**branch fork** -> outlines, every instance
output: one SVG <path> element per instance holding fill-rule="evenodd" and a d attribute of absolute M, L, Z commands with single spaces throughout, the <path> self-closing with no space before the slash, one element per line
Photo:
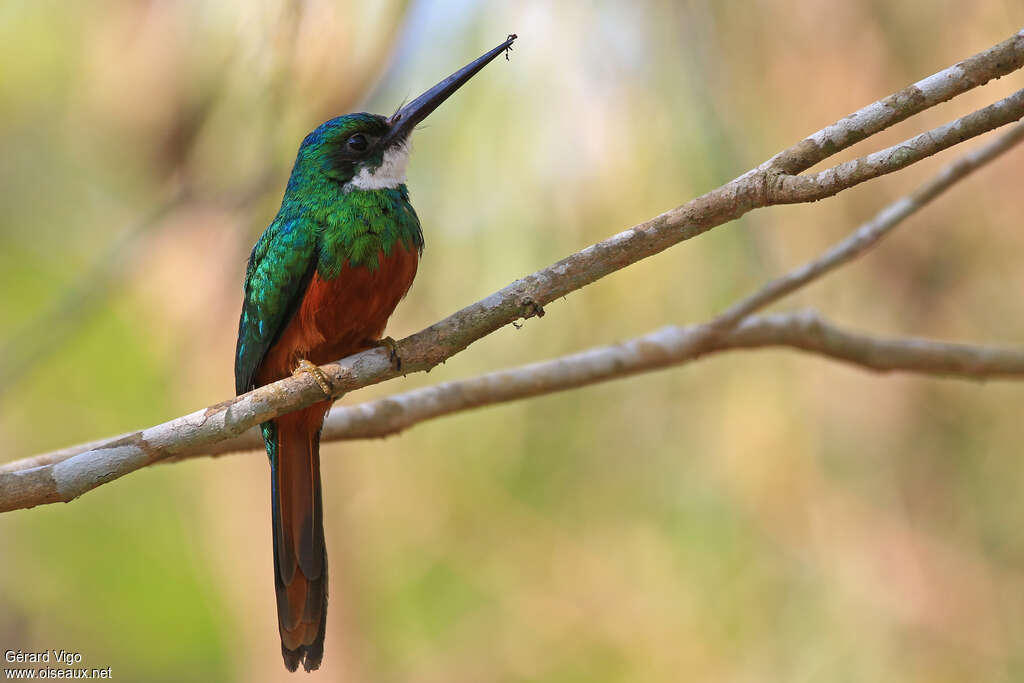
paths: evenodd
<path fill-rule="evenodd" d="M 335 396 L 413 372 L 428 370 L 505 325 L 544 314 L 545 305 L 614 272 L 756 209 L 773 205 L 817 201 L 874 178 L 903 169 L 933 154 L 1024 117 L 1024 89 L 949 123 L 888 148 L 813 174 L 803 174 L 817 163 L 913 115 L 1024 66 L 1024 29 L 1004 41 L 841 119 L 730 182 L 687 203 L 590 246 L 520 280 L 399 342 L 403 370 L 395 369 L 385 349 L 371 349 L 321 367 Z M 756 312 L 874 247 L 886 234 L 945 190 L 1024 139 L 1024 124 L 1017 123 L 995 140 L 961 157 L 905 198 L 899 199 L 817 258 L 772 281 L 706 323 L 683 327 L 668 327 L 614 346 L 599 347 L 551 360 L 407 392 L 349 407 L 334 407 L 325 423 L 322 440 L 369 438 L 394 434 L 419 422 L 462 410 L 574 388 L 683 363 L 719 351 L 782 346 L 817 354 L 879 372 L 906 371 L 975 379 L 999 378 L 1024 379 L 1024 350 L 957 344 L 919 339 L 885 339 L 839 328 L 812 311 L 757 316 Z M 0 465 L 0 512 L 71 499 L 152 463 L 259 448 L 257 424 L 323 400 L 323 390 L 312 378 L 292 377 L 148 429 Z"/>

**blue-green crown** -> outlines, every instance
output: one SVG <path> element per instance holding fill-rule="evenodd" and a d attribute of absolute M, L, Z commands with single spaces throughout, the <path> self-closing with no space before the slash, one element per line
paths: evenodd
<path fill-rule="evenodd" d="M 376 143 L 390 130 L 386 117 L 367 113 L 351 113 L 328 120 L 307 135 L 300 146 L 289 187 L 308 179 L 309 174 L 321 174 L 336 182 L 347 183 L 363 168 L 373 169 L 381 165 L 385 149 Z"/>

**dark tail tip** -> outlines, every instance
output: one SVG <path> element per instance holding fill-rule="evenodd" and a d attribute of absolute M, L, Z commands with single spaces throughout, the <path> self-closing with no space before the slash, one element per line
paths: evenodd
<path fill-rule="evenodd" d="M 311 672 L 319 668 L 323 657 L 323 630 L 320 630 L 320 636 L 312 645 L 306 646 L 301 646 L 293 650 L 288 650 L 282 642 L 281 648 L 283 661 L 285 666 L 289 672 L 295 672 L 301 662 L 305 672 Z"/>
<path fill-rule="evenodd" d="M 321 666 L 324 650 L 328 596 L 327 589 L 327 559 L 325 551 L 323 557 L 323 572 L 320 579 L 307 583 L 305 612 L 306 616 L 319 615 L 315 631 L 312 631 L 312 622 L 306 622 L 305 634 L 301 638 L 305 642 L 295 643 L 295 632 L 288 634 L 287 641 L 296 646 L 291 649 L 285 645 L 286 638 L 285 623 L 281 620 L 282 614 L 288 613 L 279 611 L 279 628 L 281 636 L 281 649 L 284 666 L 291 672 L 296 671 L 300 663 L 307 673 L 316 670 Z M 281 590 L 283 586 L 278 583 L 278 598 L 279 608 L 287 599 L 287 591 Z M 297 576 L 295 580 L 306 580 Z M 301 573 L 299 569 L 295 569 L 297 574 Z M 312 635 L 311 642 L 307 639 Z"/>
<path fill-rule="evenodd" d="M 303 648 L 292 650 L 287 649 L 282 642 L 281 648 L 284 665 L 289 672 L 294 672 L 297 670 L 300 660 L 304 658 Z"/>
<path fill-rule="evenodd" d="M 313 582 L 309 585 L 307 599 L 312 603 L 317 605 L 316 609 L 319 613 L 319 620 L 312 642 L 299 644 L 291 649 L 286 646 L 284 624 L 279 621 L 279 625 L 281 636 L 281 651 L 284 664 L 288 671 L 293 672 L 297 670 L 300 663 L 307 672 L 315 671 L 320 667 L 323 657 L 326 627 L 327 603 L 326 565 L 324 569 L 325 574 L 319 581 Z M 283 592 L 278 592 L 279 601 L 284 598 Z M 289 637 L 289 642 L 294 644 L 294 637 Z M 312 635 L 308 630 L 305 637 Z M 326 553 L 323 560 L 326 562 Z"/>

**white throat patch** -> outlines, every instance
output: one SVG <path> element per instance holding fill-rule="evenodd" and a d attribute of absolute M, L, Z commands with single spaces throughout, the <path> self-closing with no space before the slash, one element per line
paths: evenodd
<path fill-rule="evenodd" d="M 362 168 L 358 174 L 344 186 L 344 191 L 363 190 L 392 189 L 406 183 L 406 174 L 410 151 L 408 141 L 390 148 L 384 153 L 381 165 L 373 170 Z"/>

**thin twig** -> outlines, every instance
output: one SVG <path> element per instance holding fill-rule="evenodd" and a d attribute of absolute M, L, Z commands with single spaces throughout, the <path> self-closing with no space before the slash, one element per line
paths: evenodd
<path fill-rule="evenodd" d="M 1024 116 L 1024 88 L 991 105 L 883 150 L 846 162 L 812 175 L 781 175 L 769 190 L 771 204 L 811 202 L 832 196 L 840 191 L 877 177 L 897 171 L 959 143 L 1020 119 Z"/>
<path fill-rule="evenodd" d="M 1024 64 L 1024 29 L 1003 42 L 923 79 L 894 94 L 868 105 L 819 131 L 773 157 L 765 164 L 783 173 L 793 175 L 800 173 L 841 151 L 918 113 L 1021 68 Z"/>
<path fill-rule="evenodd" d="M 770 282 L 752 295 L 732 306 L 711 322 L 712 326 L 719 329 L 731 327 L 748 315 L 819 278 L 826 273 L 859 256 L 878 242 L 905 219 L 918 211 L 947 189 L 973 172 L 998 157 L 1024 140 L 1024 123 L 1018 123 L 993 140 L 971 151 L 944 167 L 934 176 L 908 195 L 886 206 L 871 220 L 861 225 L 850 235 L 813 260 Z"/>

